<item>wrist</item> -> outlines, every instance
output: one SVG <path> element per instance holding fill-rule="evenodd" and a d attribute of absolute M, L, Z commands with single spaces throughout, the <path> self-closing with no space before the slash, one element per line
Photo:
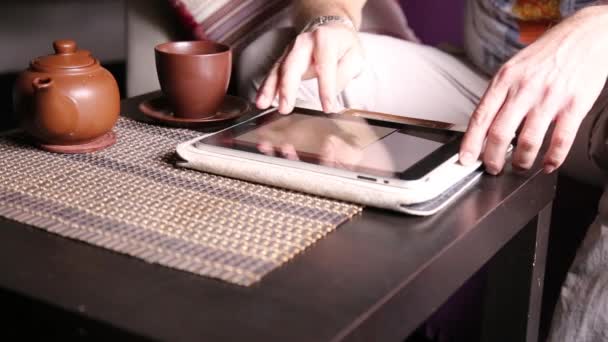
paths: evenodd
<path fill-rule="evenodd" d="M 319 16 L 312 19 L 307 22 L 301 30 L 301 32 L 311 32 L 322 26 L 329 25 L 342 25 L 354 31 L 358 31 L 355 25 L 350 18 L 345 16 L 335 15 L 322 15 L 324 16 Z"/>

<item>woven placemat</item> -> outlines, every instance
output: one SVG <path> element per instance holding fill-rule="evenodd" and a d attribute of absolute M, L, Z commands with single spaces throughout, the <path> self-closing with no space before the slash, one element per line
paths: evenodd
<path fill-rule="evenodd" d="M 358 206 L 181 168 L 174 167 L 176 144 L 202 135 L 194 130 L 161 128 L 121 117 L 115 129 L 119 141 L 113 147 L 91 154 L 68 155 L 43 152 L 14 137 L 0 137 L 0 215 L 21 222 L 58 234 L 166 266 L 247 286 L 252 284 L 308 247 L 361 210 Z"/>

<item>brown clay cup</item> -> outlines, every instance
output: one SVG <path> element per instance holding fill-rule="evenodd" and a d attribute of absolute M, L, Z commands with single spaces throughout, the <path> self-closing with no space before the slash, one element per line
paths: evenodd
<path fill-rule="evenodd" d="M 174 116 L 184 118 L 194 119 L 214 116 L 224 100 L 230 80 L 232 63 L 232 52 L 229 46 L 211 41 L 179 41 L 160 44 L 155 47 L 155 56 L 158 79 L 162 90 L 172 108 Z"/>

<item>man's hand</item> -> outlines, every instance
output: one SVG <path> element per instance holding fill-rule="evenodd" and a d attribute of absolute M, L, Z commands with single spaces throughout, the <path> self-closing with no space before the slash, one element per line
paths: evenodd
<path fill-rule="evenodd" d="M 361 73 L 364 63 L 363 51 L 356 31 L 344 24 L 338 23 L 319 26 L 316 30 L 300 34 L 286 50 L 283 55 L 275 64 L 260 87 L 256 101 L 258 108 L 266 110 L 278 96 L 279 112 L 283 114 L 289 114 L 294 108 L 299 85 L 301 81 L 314 78 L 318 78 L 319 95 L 324 112 L 332 112 L 336 108 L 335 103 L 337 96 L 347 85 L 350 81 Z"/>
<path fill-rule="evenodd" d="M 593 6 L 582 10 L 553 28 L 535 42 L 516 55 L 501 68 L 492 81 L 471 119 L 461 147 L 460 160 L 465 165 L 472 163 L 481 155 L 484 142 L 483 161 L 489 174 L 498 174 L 503 168 L 508 147 L 522 123 L 513 160 L 514 166 L 525 169 L 532 166 L 551 123 L 556 122 L 549 147 L 544 157 L 543 163 L 545 172 L 551 173 L 563 163 L 571 147 L 581 122 L 591 108 L 604 87 L 608 74 L 608 6 Z"/>

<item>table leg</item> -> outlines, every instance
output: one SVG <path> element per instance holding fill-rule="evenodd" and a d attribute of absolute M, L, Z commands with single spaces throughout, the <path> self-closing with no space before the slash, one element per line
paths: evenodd
<path fill-rule="evenodd" d="M 547 252 L 550 227 L 552 203 L 549 203 L 539 214 L 536 220 L 536 233 L 534 257 L 532 267 L 528 313 L 526 337 L 526 342 L 534 342 L 538 341 L 539 331 L 539 325 L 541 313 Z"/>
<path fill-rule="evenodd" d="M 486 286 L 484 297 L 482 326 L 481 331 L 482 341 L 500 342 L 505 341 L 511 342 L 516 341 L 536 342 L 538 339 L 546 260 L 552 203 L 550 203 L 500 250 L 484 267 L 487 271 Z"/>

